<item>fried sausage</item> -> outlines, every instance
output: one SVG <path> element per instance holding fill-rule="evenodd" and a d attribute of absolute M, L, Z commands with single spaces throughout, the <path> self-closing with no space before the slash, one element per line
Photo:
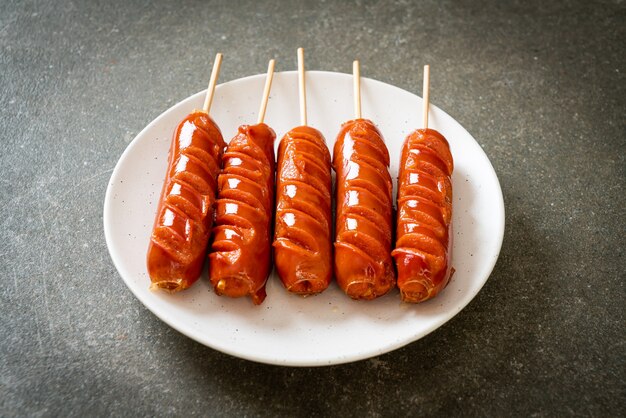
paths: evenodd
<path fill-rule="evenodd" d="M 392 183 L 388 169 L 389 165 L 389 154 L 381 134 L 371 121 L 363 119 L 356 119 L 343 124 L 334 147 L 333 166 L 336 172 L 336 230 L 334 266 L 335 276 L 340 287 L 346 294 L 355 299 L 373 299 L 386 293 L 394 286 L 395 278 L 393 265 L 390 254 L 392 237 Z"/>
<path fill-rule="evenodd" d="M 398 285 L 403 301 L 415 303 L 427 300 L 438 294 L 448 284 L 452 271 L 450 264 L 451 246 L 452 188 L 451 177 L 453 170 L 453 161 L 448 142 L 439 132 L 431 129 L 421 129 L 409 134 L 405 140 L 401 156 L 398 186 L 397 240 L 395 249 L 392 253 L 396 263 L 398 274 Z"/>
<path fill-rule="evenodd" d="M 240 127 L 237 135 L 231 140 L 223 157 L 223 169 L 218 179 L 218 194 L 212 251 L 210 255 L 210 280 L 217 294 L 233 297 L 251 296 L 254 304 L 261 304 L 266 295 L 265 286 L 271 267 L 271 231 L 273 218 L 275 165 L 274 154 L 274 141 L 276 136 L 273 130 L 264 123 L 250 126 L 244 125 Z"/>
<path fill-rule="evenodd" d="M 178 126 L 174 133 L 169 154 L 169 163 L 150 240 L 147 256 L 147 267 L 153 287 L 173 291 L 183 290 L 192 285 L 199 277 L 205 257 L 213 219 L 213 210 L 222 155 L 225 145 L 220 129 L 206 112 L 196 111 L 187 116 Z"/>
<path fill-rule="evenodd" d="M 321 292 L 327 288 L 330 282 L 332 273 L 332 260 L 331 227 L 332 223 L 331 206 L 332 181 L 331 176 L 331 158 L 323 136 L 318 130 L 307 126 L 302 126 L 293 129 L 282 138 L 278 151 L 275 236 L 273 245 L 275 265 L 282 282 L 286 289 L 296 294 L 307 295 Z"/>

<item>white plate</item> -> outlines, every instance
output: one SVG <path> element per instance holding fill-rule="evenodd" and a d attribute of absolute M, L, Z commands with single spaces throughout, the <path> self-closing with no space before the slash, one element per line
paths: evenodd
<path fill-rule="evenodd" d="M 104 227 L 107 245 L 114 263 L 125 283 L 142 303 L 163 321 L 194 340 L 220 351 L 249 360 L 280 365 L 311 366 L 345 363 L 382 354 L 421 338 L 449 320 L 471 301 L 489 277 L 500 251 L 504 230 L 504 209 L 502 193 L 492 165 L 479 145 L 465 129 L 451 117 L 435 106 L 431 107 L 429 127 L 439 130 L 450 142 L 455 164 L 453 177 L 454 195 L 454 243 L 452 264 L 456 271 L 449 285 L 437 298 L 419 305 L 402 304 L 397 289 L 374 301 L 353 301 L 343 294 L 334 283 L 322 294 L 314 297 L 302 298 L 286 292 L 275 273 L 269 278 L 265 303 L 255 307 L 248 298 L 234 299 L 215 296 L 205 275 L 189 290 L 174 295 L 150 291 L 145 258 L 155 212 L 167 164 L 167 156 L 173 130 L 186 114 L 202 106 L 205 92 L 200 92 L 175 105 L 150 123 L 130 144 L 115 167 L 107 190 L 104 207 Z M 411 131 L 420 126 L 422 99 L 411 93 L 378 81 L 362 78 L 362 115 L 374 121 L 385 137 L 391 156 L 391 176 L 397 178 L 399 154 L 404 137 Z M 309 71 L 307 77 L 309 124 L 319 129 L 325 136 L 331 149 L 342 122 L 353 118 L 352 78 L 349 74 Z M 265 75 L 258 75 L 229 82 L 218 86 L 213 104 L 212 114 L 228 142 L 242 123 L 255 123 Z M 277 145 L 281 136 L 299 124 L 297 77 L 296 71 L 275 74 L 266 121 L 278 134 Z"/>

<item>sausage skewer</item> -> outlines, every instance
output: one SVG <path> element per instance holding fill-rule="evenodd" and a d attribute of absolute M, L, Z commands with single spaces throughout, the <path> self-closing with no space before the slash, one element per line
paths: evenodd
<path fill-rule="evenodd" d="M 298 74 L 299 100 L 300 108 L 301 126 L 307 126 L 307 111 L 306 88 L 305 70 L 304 57 L 304 48 L 298 48 L 297 52 Z"/>
<path fill-rule="evenodd" d="M 233 297 L 250 296 L 254 304 L 259 305 L 266 298 L 265 285 L 271 269 L 271 233 L 274 202 L 274 182 L 275 170 L 274 147 L 275 133 L 269 126 L 263 123 L 272 82 L 274 67 L 274 60 L 270 60 L 268 67 L 266 81 L 257 124 L 240 126 L 237 135 L 231 140 L 223 157 L 223 168 L 218 180 L 218 194 L 212 251 L 209 256 L 210 262 L 209 277 L 217 295 Z"/>
<path fill-rule="evenodd" d="M 428 129 L 429 101 L 429 95 L 430 73 L 430 69 L 429 65 L 424 65 L 423 88 L 423 102 L 422 119 L 423 129 L 426 130 Z"/>
<path fill-rule="evenodd" d="M 360 74 L 360 65 L 358 60 L 353 60 L 353 95 L 355 114 L 355 119 L 362 119 L 361 102 Z"/>
<path fill-rule="evenodd" d="M 355 299 L 373 299 L 386 293 L 395 285 L 395 274 L 390 254 L 392 237 L 392 184 L 389 172 L 389 154 L 381 134 L 372 121 L 361 118 L 360 81 L 359 62 L 353 61 L 355 119 L 343 124 L 336 141 L 333 154 L 333 166 L 336 172 L 336 224 L 334 270 L 338 285 L 349 296 Z"/>
<path fill-rule="evenodd" d="M 402 149 L 398 184 L 397 240 L 395 249 L 392 253 L 397 267 L 398 275 L 398 285 L 403 301 L 414 303 L 425 301 L 435 296 L 447 285 L 454 270 L 450 264 L 451 249 L 452 187 L 453 158 L 447 140 L 436 130 L 428 129 L 429 87 L 429 66 L 425 65 L 424 70 L 423 129 L 419 129 L 407 135 Z"/>
<path fill-rule="evenodd" d="M 203 110 L 196 110 L 184 118 L 174 132 L 169 153 L 169 161 L 147 253 L 147 267 L 153 289 L 161 289 L 172 292 L 183 290 L 192 285 L 200 275 L 206 252 L 213 218 L 213 206 L 215 198 L 217 177 L 225 144 L 219 128 L 209 115 L 211 105 L 222 59 L 222 54 L 218 53 L 215 59 Z"/>
<path fill-rule="evenodd" d="M 274 259 L 278 274 L 285 288 L 291 292 L 305 296 L 319 293 L 327 288 L 332 277 L 331 210 L 331 201 L 332 187 L 330 154 L 323 136 L 317 129 L 307 126 L 306 93 L 303 48 L 298 48 L 299 89 L 301 125 L 288 132 L 282 139 L 278 149 L 277 186 L 274 250 Z"/>

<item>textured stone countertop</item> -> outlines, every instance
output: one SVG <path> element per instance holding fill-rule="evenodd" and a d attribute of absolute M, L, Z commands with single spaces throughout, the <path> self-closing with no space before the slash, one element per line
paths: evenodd
<path fill-rule="evenodd" d="M 6 1 L 0 2 L 0 167 L 0 280 L 0 416 L 171 415 L 246 416 L 392 416 L 415 415 L 453 416 L 562 415 L 620 416 L 626 413 L 625 257 L 626 109 L 626 6 L 623 1 L 400 1 L 241 2 L 89 1 Z M 291 368 L 257 364 L 214 351 L 178 333 L 159 320 L 131 294 L 114 267 L 105 245 L 102 217 L 104 195 L 113 167 L 128 144 L 143 127 L 174 103 L 204 88 L 213 55 L 219 50 L 227 54 L 219 81 L 223 82 L 263 71 L 269 55 L 293 64 L 296 47 L 307 47 L 307 68 L 349 72 L 352 59 L 360 58 L 365 75 L 413 91 L 421 91 L 421 65 L 429 62 L 437 75 L 432 80 L 433 102 L 458 120 L 480 143 L 498 173 L 506 205 L 506 231 L 499 261 L 482 291 L 462 312 L 429 336 L 380 357 L 349 364 L 318 368 Z"/>

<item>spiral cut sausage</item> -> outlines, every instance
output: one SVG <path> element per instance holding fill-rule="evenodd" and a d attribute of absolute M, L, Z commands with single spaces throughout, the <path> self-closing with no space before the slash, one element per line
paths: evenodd
<path fill-rule="evenodd" d="M 147 267 L 153 287 L 173 291 L 183 290 L 192 285 L 199 277 L 205 257 L 213 219 L 213 210 L 222 155 L 225 145 L 221 132 L 213 120 L 205 112 L 197 111 L 187 116 L 178 126 L 174 133 L 169 154 L 169 163 L 150 240 L 147 256 Z"/>
<path fill-rule="evenodd" d="M 381 134 L 371 120 L 357 119 L 344 123 L 335 143 L 333 166 L 336 172 L 336 190 L 337 194 L 335 256 L 334 270 L 337 281 L 342 290 L 355 299 L 373 299 L 386 293 L 394 286 L 395 280 L 393 265 L 390 254 L 391 249 L 392 217 L 392 184 L 388 169 L 389 163 L 389 154 Z"/>
<path fill-rule="evenodd" d="M 398 274 L 398 285 L 403 301 L 415 303 L 425 301 L 437 295 L 448 283 L 452 270 L 450 264 L 450 248 L 452 205 L 452 188 L 451 177 L 453 170 L 453 161 L 447 140 L 437 131 L 430 129 L 413 131 L 405 140 L 401 156 L 398 191 L 397 238 L 396 247 L 392 254 L 396 263 Z"/>
<path fill-rule="evenodd" d="M 278 155 L 275 237 L 273 245 L 275 264 L 283 285 L 291 292 L 304 295 L 319 293 L 326 289 L 330 282 L 332 273 L 331 216 L 331 158 L 323 136 L 318 130 L 304 125 L 293 129 L 284 136 L 279 146 Z"/>
<path fill-rule="evenodd" d="M 214 236 L 210 257 L 210 280 L 217 294 L 233 297 L 251 296 L 254 304 L 260 304 L 266 298 L 265 285 L 270 271 L 271 259 L 271 231 L 274 200 L 274 148 L 275 132 L 268 126 L 262 123 L 253 126 L 244 125 L 239 128 L 239 133 L 231 140 L 223 157 L 223 170 L 218 179 L 218 198 L 216 208 L 216 225 L 213 230 Z"/>

